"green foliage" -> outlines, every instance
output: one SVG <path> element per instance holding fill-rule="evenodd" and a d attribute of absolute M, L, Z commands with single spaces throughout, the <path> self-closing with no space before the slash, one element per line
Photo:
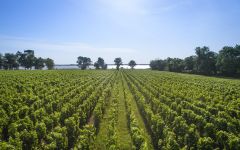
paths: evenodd
<path fill-rule="evenodd" d="M 107 128 L 108 128 L 107 139 L 106 147 L 109 149 L 118 149 L 119 146 L 117 140 L 118 140 L 117 131 L 116 127 L 118 122 L 118 107 L 119 103 L 118 98 L 119 94 L 118 93 L 117 88 L 115 88 L 113 89 L 114 97 L 113 96 L 112 100 L 113 101 L 110 107 L 110 115 L 108 119 L 109 120 L 109 124 Z"/>
<path fill-rule="evenodd" d="M 54 60 L 53 60 L 49 58 L 47 58 L 46 60 L 45 58 L 45 63 L 47 68 L 49 69 L 47 70 L 52 70 L 54 67 Z"/>
<path fill-rule="evenodd" d="M 24 50 L 24 53 L 18 52 L 17 55 L 19 58 L 19 62 L 21 65 L 22 66 L 26 68 L 27 69 L 31 69 L 34 65 L 35 58 L 34 54 L 34 50 Z"/>
<path fill-rule="evenodd" d="M 37 138 L 37 133 L 34 131 L 27 131 L 25 128 L 24 130 L 20 132 L 20 138 L 22 141 L 22 149 L 31 149 L 36 146 L 37 142 L 36 144 Z"/>
<path fill-rule="evenodd" d="M 77 63 L 80 69 L 81 68 L 83 70 L 85 70 L 91 63 L 92 62 L 90 58 L 81 56 L 80 55 L 77 59 Z"/>
<path fill-rule="evenodd" d="M 196 56 L 190 56 L 185 58 L 183 64 L 184 62 L 184 70 L 190 71 L 194 71 L 195 70 L 196 62 Z"/>
<path fill-rule="evenodd" d="M 117 59 L 116 57 L 114 61 L 117 68 L 118 71 L 119 69 L 119 68 L 122 64 L 122 60 L 119 56 Z"/>
<path fill-rule="evenodd" d="M 229 80 L 213 78 L 208 78 L 200 76 L 195 76 L 169 73 L 165 72 L 157 73 L 159 72 L 139 71 L 132 72 L 128 71 L 124 71 L 129 86 L 133 94 L 147 126 L 151 132 L 153 143 L 155 148 L 164 149 L 214 149 L 218 148 L 223 149 L 229 149 L 231 143 L 233 147 L 238 147 L 238 133 L 235 125 L 239 126 L 239 122 L 235 119 L 240 117 L 236 115 L 239 108 L 239 102 L 236 97 L 240 96 L 239 89 L 240 82 L 237 80 Z M 235 92 L 229 92 L 233 87 Z M 231 109 L 235 107 L 235 111 Z M 235 140 L 230 141 L 231 138 Z M 231 95 L 234 93 L 235 96 Z M 235 118 L 230 116 L 235 116 Z"/>
<path fill-rule="evenodd" d="M 105 69 L 105 65 L 106 65 L 103 58 L 99 57 L 97 61 L 94 63 L 94 67 L 97 69 L 101 69 L 99 68 L 104 69 Z"/>
<path fill-rule="evenodd" d="M 182 71 L 184 68 L 184 63 L 182 59 L 176 58 L 167 58 L 167 67 L 169 71 L 174 72 L 182 72 Z"/>
<path fill-rule="evenodd" d="M 100 69 L 100 66 L 98 62 L 96 62 L 95 61 L 94 66 L 96 69 Z"/>
<path fill-rule="evenodd" d="M 46 130 L 47 132 L 46 128 L 47 130 L 45 123 L 41 122 L 43 123 L 37 123 L 36 126 L 36 130 L 38 137 L 39 141 L 46 136 Z"/>
<path fill-rule="evenodd" d="M 45 62 L 43 58 L 39 57 L 40 58 L 36 58 L 34 63 L 35 69 L 43 69 L 45 65 L 44 66 L 44 62 Z M 49 65 L 48 64 L 48 66 L 49 66 Z"/>
<path fill-rule="evenodd" d="M 196 55 L 191 56 L 187 57 L 183 60 L 178 58 L 172 58 L 168 57 L 168 58 L 163 60 L 159 59 L 150 61 L 150 66 L 152 70 L 161 70 L 159 71 L 165 70 L 173 72 L 183 72 L 200 74 L 207 75 L 216 75 L 231 76 L 235 76 L 239 75 L 240 71 L 240 46 L 238 44 L 234 47 L 225 46 L 217 53 L 210 51 L 209 47 L 204 46 L 202 47 L 196 47 L 195 52 Z"/>
<path fill-rule="evenodd" d="M 80 132 L 81 132 L 80 135 L 80 136 L 75 147 L 74 148 L 74 149 L 78 149 L 83 150 L 93 149 L 93 142 L 95 139 L 95 130 L 94 126 L 90 125 L 86 125 Z"/>
<path fill-rule="evenodd" d="M 215 149 L 213 147 L 214 143 L 212 139 L 209 137 L 202 137 L 204 138 L 199 138 L 198 143 L 198 149 L 201 150 L 206 150 L 206 149 L 210 150 Z"/>
<path fill-rule="evenodd" d="M 105 128 L 106 138 L 102 140 L 106 149 L 120 149 L 125 146 L 121 143 L 121 129 L 119 132 L 120 115 L 125 117 L 128 127 L 126 133 L 132 141 L 130 142 L 133 149 L 139 149 L 146 150 L 153 145 L 155 149 L 239 149 L 240 111 L 240 81 L 237 80 L 179 74 L 167 72 L 160 72 L 146 70 L 96 71 L 84 70 L 86 71 L 72 70 L 44 71 L 0 71 L 0 78 L 0 145 L 1 149 L 95 149 L 95 138 L 98 134 L 99 128 Z M 107 120 L 107 125 L 102 127 L 101 122 Z M 148 141 L 147 135 L 151 136 L 152 143 Z M 143 123 L 147 130 L 141 128 Z M 106 111 L 109 116 L 105 118 Z M 121 107 L 125 111 L 123 115 Z M 136 114 L 134 107 L 138 110 Z"/>
<path fill-rule="evenodd" d="M 3 67 L 4 62 L 4 58 L 0 52 L 0 69 L 4 68 Z"/>
<path fill-rule="evenodd" d="M 185 144 L 189 149 L 194 148 L 192 149 L 196 149 L 197 145 L 197 142 L 199 138 L 199 136 L 195 127 L 195 125 L 192 125 L 188 130 L 186 135 L 185 133 Z"/>
<path fill-rule="evenodd" d="M 68 145 L 67 130 L 65 127 L 62 128 L 58 126 L 56 127 L 55 127 L 53 131 L 46 137 L 47 147 L 51 147 L 59 149 L 67 149 Z"/>
<path fill-rule="evenodd" d="M 14 54 L 9 53 L 5 53 L 3 61 L 3 68 L 9 70 L 11 70 L 15 68 L 16 69 L 18 69 L 19 65 L 17 62 L 17 56 Z"/>
<path fill-rule="evenodd" d="M 130 132 L 134 145 L 137 150 L 142 150 L 146 148 L 148 148 L 148 147 L 145 137 L 143 135 L 143 130 L 140 129 L 142 128 L 140 128 L 135 115 L 131 108 L 131 103 L 129 102 L 133 99 L 131 99 L 129 91 L 125 90 L 124 89 L 124 94 L 126 99 L 125 102 L 126 107 L 127 111 L 128 127 L 129 125 Z"/>
<path fill-rule="evenodd" d="M 219 55 L 217 59 L 217 66 L 221 74 L 229 76 L 231 76 L 237 73 L 238 68 L 239 70 L 240 62 L 240 49 L 237 48 L 238 46 L 234 47 L 236 48 L 224 46 L 223 49 L 219 51 Z"/>
<path fill-rule="evenodd" d="M 165 60 L 163 60 L 157 59 L 159 60 L 152 60 L 150 63 L 150 67 L 154 70 L 158 70 L 163 71 L 165 69 L 166 65 L 167 64 Z"/>
<path fill-rule="evenodd" d="M 0 142 L 0 148 L 3 150 L 13 150 L 16 148 L 14 146 L 6 142 Z"/>
<path fill-rule="evenodd" d="M 76 140 L 79 133 L 79 128 L 77 122 L 74 117 L 70 117 L 66 119 L 65 119 L 64 123 L 67 129 L 68 144 L 68 148 L 72 148 L 75 143 Z"/>
<path fill-rule="evenodd" d="M 83 140 L 80 137 L 82 129 L 88 122 L 99 99 L 102 99 L 101 110 L 103 110 L 106 104 L 105 99 L 109 96 L 111 88 L 110 84 L 113 79 L 114 72 L 93 72 L 63 71 L 62 73 L 55 71 L 36 71 L 32 72 L 19 71 L 17 72 L 7 72 L 7 74 L 1 72 L 0 76 L 1 84 L 0 91 L 5 94 L 0 95 L 0 116 L 0 139 L 4 147 L 14 147 L 14 149 L 67 149 L 74 148 L 79 140 Z M 93 127 L 94 132 L 95 134 L 95 127 Z M 102 87 L 109 87 L 105 89 Z"/>
<path fill-rule="evenodd" d="M 23 67 L 26 69 L 32 69 L 33 66 L 35 66 L 35 69 L 40 69 L 44 68 L 45 65 L 45 63 L 48 68 L 49 69 L 53 69 L 54 63 L 52 59 L 48 58 L 46 60 L 40 57 L 38 58 L 36 58 L 34 54 L 34 50 L 24 50 L 24 52 L 23 53 L 19 51 L 15 54 L 11 53 L 5 53 L 4 56 L 1 54 L 0 55 L 0 69 L 10 70 L 15 69 L 19 69 L 19 67 Z"/>
<path fill-rule="evenodd" d="M 136 62 L 133 60 L 131 60 L 128 64 L 131 68 L 132 69 L 136 66 Z"/>

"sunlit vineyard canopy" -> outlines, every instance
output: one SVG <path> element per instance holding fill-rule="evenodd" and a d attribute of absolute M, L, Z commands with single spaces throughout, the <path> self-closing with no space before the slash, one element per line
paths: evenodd
<path fill-rule="evenodd" d="M 55 70 L 37 70 L 33 71 L 0 71 L 0 149 L 135 149 L 139 150 L 164 149 L 231 149 L 235 150 L 240 149 L 240 80 L 234 79 L 227 79 L 158 71 L 144 70 Z"/>

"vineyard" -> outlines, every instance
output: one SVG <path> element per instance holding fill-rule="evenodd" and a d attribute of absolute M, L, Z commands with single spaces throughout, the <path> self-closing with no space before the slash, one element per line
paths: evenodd
<path fill-rule="evenodd" d="M 83 71 L 75 70 L 58 70 L 40 71 L 42 70 L 28 71 L 0 71 L 0 150 L 22 149 L 26 150 L 35 149 L 78 149 L 83 150 L 94 149 L 109 149 L 113 150 L 124 149 L 148 150 L 157 149 L 171 150 L 184 149 L 199 149 L 201 150 L 212 149 L 240 150 L 240 80 L 234 79 L 227 79 L 175 73 L 144 70 L 87 70 Z"/>

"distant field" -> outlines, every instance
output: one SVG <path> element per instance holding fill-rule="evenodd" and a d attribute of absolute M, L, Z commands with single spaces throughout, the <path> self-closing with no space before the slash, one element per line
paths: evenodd
<path fill-rule="evenodd" d="M 24 70 L 20 71 L 0 71 L 0 149 L 104 149 L 139 149 L 143 150 L 160 149 L 240 149 L 240 80 L 234 79 L 227 79 L 165 72 L 145 70 L 88 70 L 84 71 L 76 70 L 61 70 L 27 71 Z"/>

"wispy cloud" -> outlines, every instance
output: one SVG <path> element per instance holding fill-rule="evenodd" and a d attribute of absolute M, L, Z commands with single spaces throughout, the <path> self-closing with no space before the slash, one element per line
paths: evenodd
<path fill-rule="evenodd" d="M 102 4 L 106 6 L 106 8 L 110 9 L 110 10 L 122 13 L 131 14 L 135 15 L 138 14 L 146 14 L 147 11 L 144 7 L 145 0 L 99 0 Z"/>
<path fill-rule="evenodd" d="M 158 15 L 169 12 L 174 11 L 177 9 L 186 7 L 187 8 L 191 3 L 192 5 L 193 0 L 159 0 L 161 1 L 157 0 L 150 0 L 153 2 L 149 5 L 151 5 L 147 12 L 148 15 Z"/>
<path fill-rule="evenodd" d="M 51 57 L 56 60 L 56 63 L 74 63 L 75 61 L 76 60 L 72 61 L 72 59 L 78 56 L 82 55 L 90 57 L 101 56 L 109 56 L 114 57 L 118 56 L 131 55 L 137 52 L 137 50 L 135 49 L 130 48 L 112 47 L 100 47 L 93 45 L 85 43 L 77 42 L 54 42 L 43 40 L 35 40 L 27 38 L 19 37 L 0 36 L 0 44 L 3 49 L 0 50 L 0 53 L 13 52 L 26 50 L 24 49 L 31 49 L 35 50 L 36 54 L 42 54 L 46 55 L 40 57 Z"/>
<path fill-rule="evenodd" d="M 101 4 L 105 5 L 105 8 L 107 8 L 113 11 L 127 14 L 128 15 L 146 15 L 159 14 L 163 12 L 166 12 L 174 10 L 180 7 L 182 7 L 192 3 L 192 0 L 149 0 L 97 0 L 101 2 Z"/>

